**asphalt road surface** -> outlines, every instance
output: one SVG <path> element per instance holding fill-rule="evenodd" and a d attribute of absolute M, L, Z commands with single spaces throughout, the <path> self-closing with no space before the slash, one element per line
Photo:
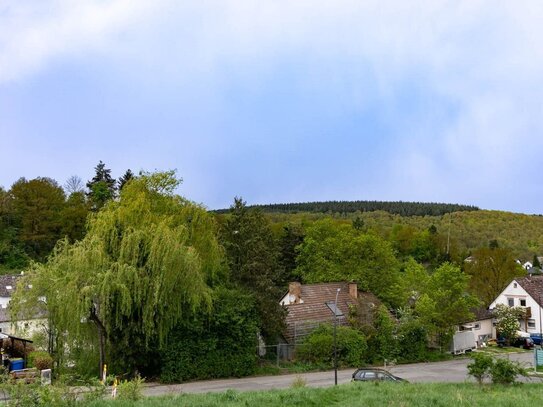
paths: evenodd
<path fill-rule="evenodd" d="M 144 395 L 149 396 L 154 396 L 175 393 L 196 393 L 221 392 L 231 389 L 239 391 L 249 391 L 279 389 L 290 387 L 295 379 L 302 377 L 309 387 L 326 387 L 334 384 L 334 371 L 272 376 L 264 376 L 235 379 L 225 379 L 202 381 L 170 385 L 149 384 L 145 386 Z M 467 364 L 471 362 L 469 358 L 456 358 L 449 361 L 429 363 L 421 363 L 393 366 L 388 369 L 391 373 L 412 382 L 456 382 L 473 381 L 473 379 L 467 376 Z M 510 354 L 502 356 L 520 362 L 528 366 L 533 366 L 533 352 L 523 352 Z M 350 382 L 354 369 L 338 370 L 338 384 Z M 527 381 L 541 381 L 541 379 L 528 378 Z"/>

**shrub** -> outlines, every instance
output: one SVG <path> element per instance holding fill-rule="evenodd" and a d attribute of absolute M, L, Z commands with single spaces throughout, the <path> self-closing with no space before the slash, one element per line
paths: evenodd
<path fill-rule="evenodd" d="M 301 376 L 296 376 L 291 385 L 291 388 L 299 388 L 306 387 L 307 383 L 307 381 Z"/>
<path fill-rule="evenodd" d="M 144 381 L 141 377 L 137 376 L 135 378 L 129 381 L 121 381 L 118 386 L 117 391 L 117 398 L 122 400 L 137 401 L 143 398 L 142 388 Z"/>
<path fill-rule="evenodd" d="M 410 320 L 412 321 L 405 322 L 400 325 L 397 340 L 398 345 L 399 359 L 404 362 L 413 362 L 426 360 L 428 355 L 427 342 L 427 330 L 421 322 L 417 320 Z"/>
<path fill-rule="evenodd" d="M 396 324 L 392 319 L 387 309 L 383 304 L 375 312 L 373 320 L 373 328 L 367 338 L 369 352 L 368 355 L 371 359 L 371 362 L 382 362 L 385 360 L 395 359 L 398 355 L 398 346 L 397 339 L 395 335 Z"/>
<path fill-rule="evenodd" d="M 63 385 L 47 386 L 43 386 L 36 384 L 26 384 L 20 383 L 14 384 L 4 385 L 3 389 L 9 396 L 8 406 L 25 407 L 44 407 L 48 406 L 63 407 L 73 406 L 77 404 L 77 394 L 71 390 L 68 386 Z"/>
<path fill-rule="evenodd" d="M 482 353 L 475 353 L 472 355 L 473 361 L 467 366 L 468 370 L 468 374 L 476 379 L 479 384 L 482 384 L 483 380 L 489 375 L 489 372 L 494 362 L 493 358 L 489 355 Z"/>
<path fill-rule="evenodd" d="M 53 360 L 51 356 L 47 352 L 41 351 L 35 351 L 28 354 L 28 366 L 37 368 L 38 370 L 51 369 L 53 364 Z"/>
<path fill-rule="evenodd" d="M 297 351 L 297 356 L 302 360 L 314 363 L 332 363 L 334 354 L 333 331 L 333 326 L 329 324 L 323 324 L 309 335 L 304 341 Z M 367 348 L 366 340 L 363 334 L 353 328 L 342 326 L 337 326 L 337 353 L 338 365 L 345 366 L 358 366 L 363 364 L 366 360 Z"/>
<path fill-rule="evenodd" d="M 160 378 L 164 382 L 178 382 L 191 379 L 202 379 L 226 377 L 238 377 L 250 375 L 255 371 L 257 365 L 256 350 L 256 334 L 258 330 L 258 320 L 256 314 L 253 297 L 236 290 L 221 288 L 214 291 L 214 309 L 211 315 L 198 317 L 191 321 L 177 327 L 169 336 L 168 343 L 161 355 L 162 369 Z"/>
<path fill-rule="evenodd" d="M 495 360 L 489 370 L 492 382 L 498 384 L 511 384 L 515 382 L 518 375 L 526 376 L 527 372 L 518 362 L 514 362 L 507 359 L 500 358 Z"/>

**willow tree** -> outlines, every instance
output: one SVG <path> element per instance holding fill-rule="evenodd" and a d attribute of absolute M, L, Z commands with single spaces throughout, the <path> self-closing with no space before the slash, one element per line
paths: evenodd
<path fill-rule="evenodd" d="M 109 351 L 109 356 L 122 351 L 121 357 L 161 346 L 172 328 L 195 311 L 203 312 L 210 308 L 210 287 L 223 269 L 222 251 L 215 237 L 215 226 L 213 220 L 202 207 L 173 194 L 180 182 L 173 172 L 144 174 L 126 185 L 117 201 L 111 201 L 89 220 L 85 239 L 71 244 L 66 240 L 60 241 L 46 264 L 33 264 L 26 274 L 21 285 L 31 288 L 17 291 L 13 301 L 13 312 L 20 313 L 24 310 L 32 312 L 32 304 L 45 306 L 56 338 L 58 358 L 64 350 L 84 349 L 88 352 L 94 344 L 99 350 L 101 368 Z M 131 368 L 138 368 L 138 360 L 132 360 Z"/>

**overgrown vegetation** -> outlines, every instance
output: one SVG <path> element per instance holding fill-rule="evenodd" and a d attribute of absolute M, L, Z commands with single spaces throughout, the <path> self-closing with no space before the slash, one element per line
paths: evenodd
<path fill-rule="evenodd" d="M 382 363 L 386 360 L 411 362 L 431 359 L 435 349 L 446 349 L 455 325 L 472 318 L 471 309 L 494 298 L 512 278 L 526 273 L 515 262 L 515 257 L 529 253 L 530 259 L 543 248 L 540 232 L 541 218 L 478 210 L 468 206 L 441 204 L 362 202 L 335 202 L 252 208 L 238 197 L 228 212 L 214 214 L 175 193 L 180 181 L 173 172 L 134 175 L 128 170 L 117 182 L 102 161 L 85 189 L 79 178 L 71 176 L 63 190 L 56 181 L 46 178 L 17 181 L 8 192 L 0 188 L 0 271 L 26 270 L 10 308 L 16 318 L 47 313 L 48 331 L 37 335 L 41 349 L 51 353 L 57 373 L 67 369 L 83 377 L 96 376 L 106 361 L 113 372 L 129 377 L 138 373 L 171 382 L 192 379 L 250 375 L 256 371 L 257 338 L 276 345 L 284 328 L 284 311 L 278 303 L 290 280 L 304 283 L 355 281 L 360 289 L 374 294 L 379 301 L 366 320 L 357 317 L 355 308 L 349 318 L 351 328 L 339 327 L 340 364 Z M 331 364 L 331 327 L 323 326 L 307 338 L 297 357 L 315 366 Z M 50 366 L 52 361 L 42 354 L 32 358 L 35 366 Z M 518 221 L 522 230 L 515 226 L 515 242 L 508 232 Z"/>
<path fill-rule="evenodd" d="M 126 407 L 130 406 L 143 407 L 201 407 L 232 407 L 254 405 L 265 407 L 291 405 L 303 406 L 346 405 L 361 405 L 373 407 L 381 406 L 426 407 L 444 407 L 460 405 L 479 406 L 486 406 L 490 405 L 500 407 L 536 405 L 543 402 L 543 395 L 540 384 L 524 384 L 520 387 L 498 385 L 481 387 L 476 384 L 440 384 L 354 383 L 324 388 L 311 388 L 301 385 L 292 386 L 290 389 L 253 392 L 239 392 L 232 390 L 220 393 L 196 394 L 183 394 L 142 399 L 137 401 L 117 399 L 113 400 L 84 400 L 71 404 L 53 404 L 59 406 L 106 407 L 113 406 Z M 34 403 L 31 398 L 26 404 L 18 403 L 20 407 L 46 405 Z"/>
<path fill-rule="evenodd" d="M 526 369 L 520 363 L 503 358 L 494 358 L 487 354 L 481 353 L 477 353 L 472 356 L 473 360 L 467 367 L 468 369 L 468 374 L 474 377 L 480 385 L 489 376 L 493 384 L 508 385 L 515 383 L 518 376 L 527 376 L 528 374 Z"/>
<path fill-rule="evenodd" d="M 334 357 L 334 347 L 333 326 L 327 324 L 323 324 L 308 336 L 298 350 L 297 355 L 302 361 L 306 361 L 314 363 L 326 363 L 331 365 Z M 364 336 L 358 331 L 348 327 L 338 326 L 336 334 L 337 348 L 337 356 L 338 366 L 360 366 L 366 361 L 367 355 L 367 345 Z"/>

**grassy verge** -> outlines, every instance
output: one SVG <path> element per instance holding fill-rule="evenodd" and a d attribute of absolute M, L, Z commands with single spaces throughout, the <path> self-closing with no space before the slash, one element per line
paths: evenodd
<path fill-rule="evenodd" d="M 526 350 L 522 348 L 514 347 L 506 347 L 491 346 L 484 348 L 480 348 L 476 351 L 480 352 L 484 352 L 494 354 L 506 354 L 510 353 L 529 352 L 533 352 L 533 350 Z"/>
<path fill-rule="evenodd" d="M 282 390 L 240 393 L 232 390 L 222 393 L 198 395 L 194 394 L 184 394 L 176 396 L 151 398 L 138 401 L 97 401 L 89 405 L 96 407 L 117 407 L 128 406 L 151 407 L 172 407 L 176 406 L 190 407 L 201 406 L 214 407 L 257 406 L 262 407 L 287 405 L 292 406 L 345 406 L 349 405 L 378 406 L 415 406 L 419 407 L 430 406 L 434 407 L 463 406 L 491 406 L 495 407 L 536 405 L 543 402 L 543 386 L 536 384 L 526 384 L 510 386 L 463 384 L 408 384 L 386 383 L 352 383 L 328 388 L 294 388 Z"/>

